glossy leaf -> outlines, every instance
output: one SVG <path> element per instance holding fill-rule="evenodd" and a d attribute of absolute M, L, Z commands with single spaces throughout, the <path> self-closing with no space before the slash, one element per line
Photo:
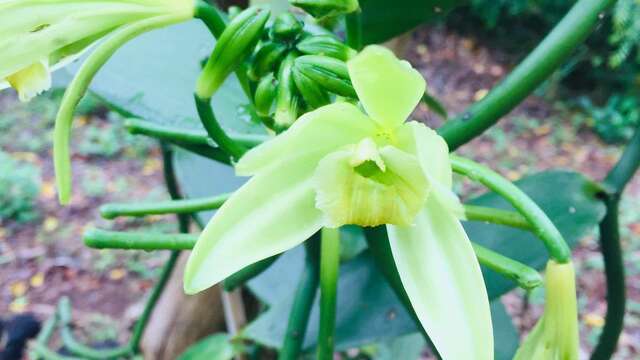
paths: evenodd
<path fill-rule="evenodd" d="M 192 345 L 178 357 L 178 360 L 232 360 L 239 352 L 238 346 L 231 343 L 230 335 L 226 334 L 215 334 L 206 337 Z"/>
<path fill-rule="evenodd" d="M 393 6 L 389 6 L 388 0 L 360 0 L 364 30 L 363 37 L 365 44 L 377 43 L 381 43 L 410 30 L 418 25 L 444 17 L 452 8 L 463 3 L 463 0 L 397 0 L 393 2 Z"/>

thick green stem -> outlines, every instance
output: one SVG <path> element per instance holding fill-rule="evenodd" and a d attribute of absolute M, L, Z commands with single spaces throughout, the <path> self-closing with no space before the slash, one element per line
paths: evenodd
<path fill-rule="evenodd" d="M 339 273 L 340 255 L 340 234 L 339 229 L 324 228 L 322 231 L 320 265 L 320 318 L 317 351 L 317 360 L 333 360 L 334 349 L 337 295 L 337 289 Z"/>
<path fill-rule="evenodd" d="M 283 345 L 279 353 L 278 360 L 297 360 L 300 356 L 312 307 L 318 287 L 319 277 L 319 256 L 320 238 L 319 233 L 315 233 L 305 244 L 306 253 L 304 269 L 295 294 Z"/>
<path fill-rule="evenodd" d="M 41 352 L 42 348 L 43 348 L 48 350 L 47 346 L 56 328 L 57 324 L 57 315 L 55 314 L 49 317 L 43 325 L 35 341 L 40 347 L 31 347 L 29 353 L 29 359 L 33 360 L 44 359 L 46 360 L 50 358 Z"/>
<path fill-rule="evenodd" d="M 618 211 L 619 213 L 619 200 L 626 185 L 631 179 L 640 166 L 640 129 L 639 127 L 620 159 L 607 176 L 604 182 L 605 187 L 608 191 L 603 194 L 607 212 L 600 224 L 600 244 L 604 262 L 607 285 L 607 310 L 604 327 L 591 358 L 593 360 L 603 360 L 610 359 L 615 352 L 619 337 L 623 329 L 626 304 L 625 270 L 620 241 Z"/>
<path fill-rule="evenodd" d="M 454 171 L 481 183 L 490 189 L 503 197 L 530 223 L 533 228 L 533 233 L 542 240 L 550 255 L 553 259 L 560 263 L 567 263 L 571 257 L 571 251 L 561 234 L 553 223 L 539 206 L 527 195 L 514 184 L 489 168 L 475 162 L 471 160 L 460 157 L 454 155 L 450 155 L 451 163 Z"/>
<path fill-rule="evenodd" d="M 480 101 L 474 104 L 461 115 L 445 124 L 438 132 L 446 139 L 451 151 L 476 137 L 495 123 L 504 115 L 508 113 L 531 93 L 557 69 L 589 35 L 599 22 L 600 15 L 616 1 L 614 0 L 579 0 L 556 26 L 545 38 L 511 73 L 485 97 Z"/>
<path fill-rule="evenodd" d="M 192 234 L 164 234 L 124 232 L 108 231 L 96 229 L 90 229 L 84 233 L 83 240 L 87 247 L 99 249 L 114 249 L 137 250 L 188 250 L 192 249 L 198 239 L 198 235 Z"/>
<path fill-rule="evenodd" d="M 346 41 L 349 46 L 357 51 L 361 50 L 363 46 L 362 31 L 362 12 L 358 10 L 345 16 L 346 34 Z"/>
<path fill-rule="evenodd" d="M 234 161 L 238 161 L 247 150 L 244 146 L 236 142 L 231 138 L 229 137 L 216 118 L 211 107 L 211 99 L 202 99 L 196 95 L 194 97 L 198 113 L 204 127 L 208 134 L 220 148 L 230 156 L 231 156 Z"/>
<path fill-rule="evenodd" d="M 203 211 L 212 210 L 220 208 L 223 204 L 232 194 L 222 194 L 217 196 L 197 199 L 174 200 L 151 203 L 142 203 L 138 204 L 132 203 L 116 203 L 106 204 L 100 207 L 100 213 L 103 218 L 108 219 L 113 219 L 119 217 L 141 217 L 151 215 L 176 214 L 191 214 Z"/>
<path fill-rule="evenodd" d="M 139 119 L 126 119 L 124 125 L 130 133 L 144 135 L 172 143 L 176 143 L 185 145 L 204 146 L 217 146 L 204 130 L 188 129 L 158 124 L 153 122 Z M 251 148 L 260 144 L 270 138 L 266 135 L 252 134 L 228 134 L 234 141 L 246 147 Z"/>
<path fill-rule="evenodd" d="M 539 273 L 534 269 L 524 264 L 502 255 L 489 249 L 475 243 L 472 243 L 473 248 L 477 258 L 480 263 L 490 269 L 516 282 L 518 286 L 526 290 L 530 290 L 541 285 L 543 281 Z"/>
<path fill-rule="evenodd" d="M 492 223 L 502 225 L 528 230 L 532 229 L 531 225 L 523 216 L 516 212 L 494 208 L 481 206 L 468 205 L 464 205 L 465 216 L 468 221 L 478 221 Z"/>

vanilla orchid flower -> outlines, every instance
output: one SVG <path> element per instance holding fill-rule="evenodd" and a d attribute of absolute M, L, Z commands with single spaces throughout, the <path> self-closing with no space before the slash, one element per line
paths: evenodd
<path fill-rule="evenodd" d="M 96 1 L 74 0 L 2 0 L 0 4 L 0 89 L 12 87 L 17 91 L 21 100 L 26 101 L 51 87 L 51 72 L 63 66 L 83 53 L 90 45 L 116 31 L 124 30 L 129 26 L 147 20 L 149 29 L 154 28 L 154 19 L 163 24 L 182 21 L 193 17 L 194 0 L 100 0 Z"/>
<path fill-rule="evenodd" d="M 246 153 L 236 165 L 237 174 L 252 176 L 222 207 L 204 229 L 187 264 L 184 281 L 185 292 L 192 294 L 204 290 L 250 264 L 295 247 L 323 227 L 337 227 L 348 224 L 374 226 L 386 224 L 394 258 L 403 284 L 422 325 L 444 360 L 475 359 L 493 359 L 493 337 L 488 298 L 480 268 L 469 240 L 459 220 L 461 205 L 452 190 L 452 173 L 446 141 L 425 125 L 414 121 L 405 122 L 424 94 L 426 85 L 422 76 L 405 61 L 399 61 L 388 49 L 370 45 L 348 63 L 349 75 L 366 114 L 358 107 L 345 102 L 328 105 L 303 115 L 285 132 Z"/>

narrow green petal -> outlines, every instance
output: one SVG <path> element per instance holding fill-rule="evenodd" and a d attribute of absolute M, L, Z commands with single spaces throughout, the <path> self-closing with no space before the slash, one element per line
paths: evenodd
<path fill-rule="evenodd" d="M 384 47 L 372 45 L 367 47 L 358 55 L 347 63 L 351 81 L 362 104 L 369 115 L 382 126 L 387 129 L 393 129 L 404 122 L 418 104 L 425 91 L 426 82 L 418 71 L 412 68 L 408 62 L 398 60 L 392 52 Z"/>
<path fill-rule="evenodd" d="M 390 146 L 384 147 L 379 151 L 371 147 L 372 141 L 367 138 L 360 143 L 349 148 L 331 153 L 321 160 L 314 175 L 314 186 L 317 192 L 316 205 L 327 217 L 327 226 L 335 227 L 347 224 L 354 224 L 362 226 L 373 226 L 385 224 L 411 225 L 417 213 L 421 210 L 427 197 L 428 184 L 415 157 Z"/>
<path fill-rule="evenodd" d="M 323 221 L 323 214 L 314 207 L 315 193 L 310 182 L 315 164 L 309 160 L 309 156 L 300 156 L 285 163 L 280 163 L 261 172 L 252 178 L 233 195 L 218 211 L 203 231 L 186 265 L 184 284 L 185 292 L 192 294 L 203 290 L 221 281 L 230 275 L 250 264 L 287 250 L 299 244 L 321 228 Z"/>
<path fill-rule="evenodd" d="M 34 97 L 47 90 L 51 87 L 51 78 L 47 59 L 33 64 L 7 77 L 7 82 L 18 92 L 20 101 L 25 102 L 29 101 Z"/>
<path fill-rule="evenodd" d="M 421 323 L 444 360 L 470 359 L 479 360 L 493 360 L 493 340 L 491 318 L 488 298 L 480 268 L 469 240 L 457 218 L 446 210 L 436 201 L 428 200 L 425 209 L 418 214 L 414 226 L 406 227 L 388 225 L 387 228 L 394 258 L 404 286 Z"/>
<path fill-rule="evenodd" d="M 375 124 L 356 107 L 347 103 L 334 103 L 320 108 L 301 117 L 287 130 L 278 136 L 262 144 L 246 153 L 236 165 L 236 170 L 239 175 L 252 175 L 265 168 L 280 162 L 286 162 L 291 157 L 295 157 L 303 153 L 308 154 L 315 153 L 315 157 L 309 157 L 310 161 L 315 163 L 330 152 L 345 145 L 356 143 L 375 132 Z"/>

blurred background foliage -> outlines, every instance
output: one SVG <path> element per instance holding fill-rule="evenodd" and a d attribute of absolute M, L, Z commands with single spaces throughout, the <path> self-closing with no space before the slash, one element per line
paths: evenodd
<path fill-rule="evenodd" d="M 606 142 L 623 142 L 629 139 L 635 126 L 640 124 L 640 50 L 640 0 L 619 0 L 609 14 L 602 14 L 602 23 L 587 41 L 550 81 L 543 89 L 547 91 L 561 91 L 567 93 L 563 98 L 574 98 L 568 104 L 580 111 L 574 120 L 591 128 Z M 455 10 L 448 19 L 448 25 L 463 32 L 484 38 L 498 48 L 522 57 L 555 25 L 575 2 L 571 0 L 470 0 L 469 4 Z"/>

